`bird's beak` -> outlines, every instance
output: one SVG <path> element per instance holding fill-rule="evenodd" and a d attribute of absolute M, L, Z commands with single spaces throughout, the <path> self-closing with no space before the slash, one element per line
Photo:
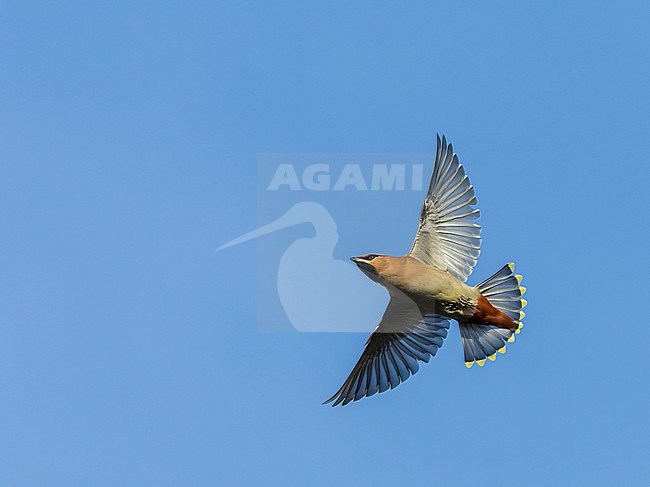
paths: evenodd
<path fill-rule="evenodd" d="M 258 228 L 224 244 L 215 250 L 219 251 L 232 246 L 240 244 L 247 241 L 297 224 L 303 223 L 304 220 L 292 217 L 287 213 L 273 222 Z"/>
<path fill-rule="evenodd" d="M 373 280 L 377 281 L 376 280 L 375 276 L 377 276 L 378 272 L 377 268 L 375 266 L 372 262 L 365 258 L 361 257 L 351 257 L 350 260 L 355 263 L 360 270 Z"/>

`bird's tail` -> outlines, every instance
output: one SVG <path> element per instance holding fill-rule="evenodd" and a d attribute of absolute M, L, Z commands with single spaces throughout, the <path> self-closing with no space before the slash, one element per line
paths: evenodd
<path fill-rule="evenodd" d="M 509 263 L 493 275 L 476 286 L 482 295 L 496 308 L 511 318 L 518 327 L 514 330 L 505 328 L 492 324 L 459 322 L 466 367 L 470 367 L 476 362 L 480 366 L 484 366 L 486 358 L 494 362 L 497 352 L 504 354 L 506 350 L 506 342 L 514 342 L 515 334 L 519 334 L 523 325 L 522 321 L 525 315 L 522 309 L 526 306 L 527 302 L 522 297 L 526 290 L 521 284 L 522 276 L 514 273 L 514 263 Z"/>

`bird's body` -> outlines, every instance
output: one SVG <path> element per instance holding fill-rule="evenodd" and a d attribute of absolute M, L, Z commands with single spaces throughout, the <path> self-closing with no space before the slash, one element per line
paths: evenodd
<path fill-rule="evenodd" d="M 386 287 L 390 294 L 395 297 L 402 296 L 408 298 L 424 312 L 433 314 L 463 322 L 472 322 L 492 324 L 507 329 L 516 329 L 518 324 L 504 313 L 493 306 L 480 292 L 476 287 L 470 287 L 448 272 L 423 263 L 408 255 L 399 257 L 385 256 L 381 255 L 372 259 L 374 268 L 379 279 L 373 277 L 373 271 L 364 271 L 372 279 Z M 362 258 L 353 258 L 357 263 L 361 263 Z"/>
<path fill-rule="evenodd" d="M 327 401 L 342 405 L 395 387 L 419 370 L 418 362 L 426 362 L 437 353 L 447 335 L 450 319 L 458 321 L 467 368 L 476 363 L 483 367 L 486 359 L 495 360 L 497 352 L 505 353 L 505 343 L 514 341 L 514 336 L 522 327 L 525 288 L 520 286 L 522 276 L 513 273 L 515 264 L 508 264 L 484 281 L 473 287 L 464 283 L 477 261 L 481 242 L 480 227 L 475 222 L 480 212 L 472 206 L 477 202 L 473 188 L 450 144 L 438 137 L 436 158 L 427 196 L 423 204 L 418 231 L 410 251 L 406 256 L 394 257 L 378 254 L 368 254 L 351 259 L 368 277 L 388 290 L 390 300 L 381 321 L 368 340 L 364 352 L 342 387 Z"/>
<path fill-rule="evenodd" d="M 373 259 L 374 265 L 381 277 L 378 282 L 388 289 L 393 294 L 401 293 L 410 299 L 424 311 L 434 313 L 451 319 L 464 320 L 470 319 L 476 309 L 480 294 L 476 289 L 465 284 L 446 271 L 425 264 L 408 255 L 400 257 L 380 256 Z"/>

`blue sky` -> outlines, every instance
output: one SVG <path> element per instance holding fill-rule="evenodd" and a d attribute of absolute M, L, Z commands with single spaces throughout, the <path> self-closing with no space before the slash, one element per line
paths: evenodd
<path fill-rule="evenodd" d="M 0 83 L 0 484 L 5 485 L 389 485 L 415 483 L 431 485 L 646 485 L 650 476 L 650 410 L 647 270 L 650 82 L 648 2 L 354 2 L 307 4 L 303 2 L 25 2 L 5 2 L 0 10 Z M 477 190 L 484 229 L 482 254 L 470 284 L 480 281 L 512 259 L 529 287 L 526 329 L 505 356 L 483 368 L 465 369 L 456 326 L 436 358 L 399 389 L 339 409 L 319 405 L 338 387 L 358 357 L 366 337 L 357 333 L 259 333 L 256 312 L 257 248 L 310 235 L 305 226 L 217 253 L 214 248 L 258 225 L 258 153 L 425 153 L 435 151 L 435 132 L 445 133 L 453 142 Z M 372 200 L 372 211 L 348 212 L 339 222 L 338 259 L 368 251 L 405 252 L 411 243 L 422 194 L 409 193 L 396 208 L 389 196 Z"/>

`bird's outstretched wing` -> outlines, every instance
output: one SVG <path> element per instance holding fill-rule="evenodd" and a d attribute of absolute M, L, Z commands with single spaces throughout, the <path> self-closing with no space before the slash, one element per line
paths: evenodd
<path fill-rule="evenodd" d="M 367 341 L 365 350 L 342 387 L 329 399 L 324 404 L 333 402 L 333 406 L 341 405 L 394 388 L 419 371 L 419 361 L 428 362 L 431 357 L 435 356 L 447 335 L 450 321 L 437 315 L 422 313 L 415 303 L 405 296 L 397 296 L 393 295 L 379 324 Z"/>
<path fill-rule="evenodd" d="M 478 203 L 473 188 L 451 145 L 447 143 L 446 138 L 438 136 L 436 157 L 427 196 L 423 204 L 418 231 L 409 254 L 421 262 L 446 270 L 459 279 L 464 282 L 471 273 L 480 253 L 480 226 L 473 222 L 479 218 L 480 212 L 472 206 Z"/>

